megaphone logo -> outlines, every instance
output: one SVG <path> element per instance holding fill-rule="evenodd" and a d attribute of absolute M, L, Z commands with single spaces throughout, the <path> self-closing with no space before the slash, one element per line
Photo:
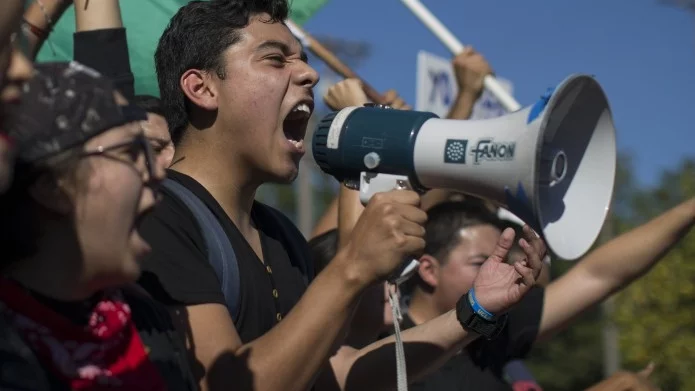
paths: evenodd
<path fill-rule="evenodd" d="M 468 140 L 460 139 L 448 139 L 446 143 L 444 155 L 444 163 L 459 164 L 466 164 L 466 155 Z"/>
<path fill-rule="evenodd" d="M 367 107 L 352 107 L 327 115 L 315 130 L 312 149 L 315 161 L 327 173 L 360 189 L 362 200 L 366 200 L 376 192 L 389 190 L 406 183 L 412 188 L 423 191 L 435 188 L 455 190 L 494 201 L 535 228 L 544 238 L 550 250 L 561 259 L 572 260 L 583 256 L 594 243 L 605 220 L 613 192 L 616 163 L 615 131 L 607 99 L 598 82 L 589 75 L 571 75 L 556 87 L 548 90 L 535 104 L 516 112 L 492 119 L 463 121 L 441 119 L 432 113 Z M 373 142 L 365 143 L 369 139 L 379 140 L 378 149 Z"/>

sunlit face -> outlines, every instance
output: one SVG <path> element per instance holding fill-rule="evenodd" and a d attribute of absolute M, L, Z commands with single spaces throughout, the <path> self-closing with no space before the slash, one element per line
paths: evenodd
<path fill-rule="evenodd" d="M 164 179 L 164 170 L 157 164 L 139 123 L 135 122 L 106 131 L 85 143 L 83 156 L 77 167 L 79 183 L 74 192 L 74 216 L 77 234 L 84 263 L 84 278 L 91 282 L 93 290 L 133 281 L 140 275 L 138 260 L 149 251 L 149 247 L 136 230 L 145 213 L 155 205 L 155 195 L 152 185 Z"/>
<path fill-rule="evenodd" d="M 217 79 L 219 92 L 218 105 L 218 121 L 222 121 L 228 132 L 228 139 L 224 140 L 224 147 L 238 159 L 261 182 L 274 182 L 289 183 L 297 177 L 299 160 L 305 152 L 304 136 L 310 115 L 313 111 L 313 94 L 312 89 L 319 79 L 317 72 L 306 63 L 306 58 L 301 46 L 284 24 L 267 22 L 269 16 L 262 14 L 251 18 L 249 25 L 243 29 L 241 41 L 227 49 L 223 56 L 226 62 L 225 79 Z"/>
<path fill-rule="evenodd" d="M 455 308 L 457 302 L 472 286 L 481 266 L 493 251 L 501 234 L 500 230 L 492 225 L 473 225 L 459 231 L 459 243 L 450 253 L 443 266 L 437 269 L 437 276 L 438 284 L 434 293 L 438 306 L 443 312 Z"/>
<path fill-rule="evenodd" d="M 11 109 L 11 105 L 17 104 L 21 95 L 21 84 L 30 78 L 33 70 L 32 65 L 23 54 L 12 45 L 12 38 L 17 36 L 23 8 L 23 0 L 3 0 L 3 8 L 0 14 L 0 193 L 5 191 L 11 182 L 13 163 L 13 150 L 11 140 L 9 140 L 4 129 L 4 111 Z"/>
<path fill-rule="evenodd" d="M 172 142 L 167 122 L 163 116 L 153 113 L 148 113 L 148 117 L 147 121 L 143 123 L 144 134 L 150 142 L 158 161 L 158 165 L 167 168 L 170 166 L 174 155 L 174 146 Z"/>

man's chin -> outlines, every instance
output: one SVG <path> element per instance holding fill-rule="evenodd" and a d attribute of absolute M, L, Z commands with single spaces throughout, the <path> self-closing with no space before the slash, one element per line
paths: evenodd
<path fill-rule="evenodd" d="M 297 166 L 291 168 L 287 168 L 284 170 L 278 170 L 271 173 L 267 176 L 268 179 L 263 182 L 278 184 L 283 184 L 285 185 L 293 183 L 298 177 L 299 170 Z"/>

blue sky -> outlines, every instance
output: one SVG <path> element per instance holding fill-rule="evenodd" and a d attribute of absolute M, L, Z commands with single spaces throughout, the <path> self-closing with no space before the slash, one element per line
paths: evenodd
<path fill-rule="evenodd" d="M 674 168 L 684 157 L 695 156 L 695 15 L 686 11 L 658 4 L 656 0 L 539 0 L 511 1 L 421 0 L 465 44 L 471 44 L 485 55 L 498 75 L 514 82 L 514 96 L 524 106 L 533 103 L 548 87 L 556 84 L 569 74 L 576 72 L 594 74 L 608 95 L 617 129 L 619 150 L 634 153 L 637 178 L 645 185 L 654 184 L 663 169 Z M 420 49 L 449 58 L 450 53 L 399 0 L 330 0 L 304 27 L 309 33 L 371 43 L 371 56 L 354 70 L 379 90 L 394 88 L 410 103 L 415 103 L 416 54 Z"/>

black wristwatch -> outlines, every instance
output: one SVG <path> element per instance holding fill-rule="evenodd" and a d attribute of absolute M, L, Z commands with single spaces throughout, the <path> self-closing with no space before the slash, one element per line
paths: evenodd
<path fill-rule="evenodd" d="M 491 320 L 487 320 L 475 312 L 469 300 L 469 293 L 468 293 L 461 297 L 456 306 L 457 318 L 464 329 L 477 333 L 489 340 L 496 338 L 501 332 L 506 324 L 507 318 L 506 314 L 496 317 Z"/>

